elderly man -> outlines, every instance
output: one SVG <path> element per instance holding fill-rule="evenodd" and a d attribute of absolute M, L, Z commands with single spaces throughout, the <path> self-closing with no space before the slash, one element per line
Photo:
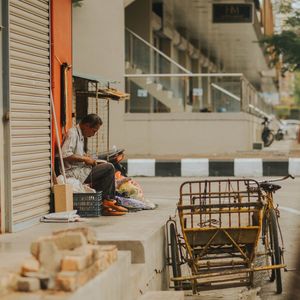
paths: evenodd
<path fill-rule="evenodd" d="M 66 175 L 68 177 L 74 177 L 83 183 L 88 184 L 97 191 L 102 191 L 103 199 L 110 200 L 113 201 L 104 201 L 103 205 L 104 207 L 104 213 L 108 214 L 111 212 L 114 216 L 113 212 L 126 212 L 127 210 L 122 207 L 115 205 L 115 180 L 115 170 L 112 164 L 102 160 L 101 163 L 97 165 L 97 161 L 89 156 L 84 151 L 84 138 L 88 138 L 93 136 L 96 134 L 103 122 L 99 116 L 95 114 L 89 114 L 81 120 L 77 126 L 69 129 L 63 142 L 62 149 L 62 154 L 64 162 Z"/>

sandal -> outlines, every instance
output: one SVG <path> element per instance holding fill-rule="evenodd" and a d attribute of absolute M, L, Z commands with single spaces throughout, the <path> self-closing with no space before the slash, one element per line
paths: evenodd
<path fill-rule="evenodd" d="M 116 204 L 116 200 L 103 200 L 103 208 L 108 208 L 106 209 L 110 208 L 115 211 L 120 212 L 124 212 L 124 213 L 128 212 L 128 209 L 122 206 Z"/>
<path fill-rule="evenodd" d="M 125 212 L 117 211 L 111 208 L 107 207 L 103 207 L 102 211 L 102 215 L 105 216 L 119 216 L 124 215 L 127 213 Z"/>

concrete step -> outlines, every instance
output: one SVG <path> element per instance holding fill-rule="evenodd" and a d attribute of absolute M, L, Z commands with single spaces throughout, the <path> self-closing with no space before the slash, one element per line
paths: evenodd
<path fill-rule="evenodd" d="M 117 245 L 119 251 L 118 260 L 107 269 L 88 282 L 73 294 L 67 293 L 60 293 L 53 295 L 46 292 L 38 293 L 11 293 L 8 298 L 3 298 L 3 293 L 1 275 L 5 275 L 8 273 L 14 273 L 18 271 L 22 262 L 29 254 L 31 242 L 42 236 L 50 235 L 53 231 L 70 228 L 82 227 L 82 223 L 41 223 L 25 231 L 13 234 L 4 234 L 0 236 L 0 288 L 1 294 L 0 299 L 11 300 L 63 300 L 68 299 L 76 300 L 83 299 L 92 300 L 96 299 L 113 300 L 136 300 L 142 295 L 149 291 L 168 290 L 168 275 L 165 266 L 165 223 L 169 215 L 174 214 L 174 203 L 167 202 L 163 199 L 156 199 L 156 196 L 153 202 L 158 203 L 158 208 L 153 211 L 147 210 L 136 213 L 130 213 L 120 218 L 112 217 L 106 217 L 92 218 L 87 221 L 89 226 L 95 230 L 97 239 L 99 244 L 113 244 Z"/>
<path fill-rule="evenodd" d="M 183 110 L 183 106 L 182 99 L 178 98 L 175 98 L 172 91 L 170 90 L 165 90 L 163 89 L 163 85 L 159 83 L 154 83 L 152 79 L 150 78 L 144 78 L 140 77 L 142 78 L 131 78 L 132 83 L 133 82 L 142 88 L 147 90 L 149 94 L 156 98 L 157 99 L 162 103 L 168 107 L 170 108 L 171 112 L 182 112 Z"/>
<path fill-rule="evenodd" d="M 173 92 L 169 90 L 165 90 L 164 92 L 167 98 L 174 98 L 173 93 Z"/>
<path fill-rule="evenodd" d="M 133 300 L 131 293 L 131 291 L 128 287 L 130 284 L 130 280 L 128 275 L 128 271 L 131 265 L 131 255 L 129 251 L 118 251 L 118 260 L 113 264 L 106 270 L 91 280 L 86 284 L 76 291 L 69 297 L 65 299 L 72 300 L 80 300 L 84 299 L 95 300 L 103 299 L 108 300 Z M 57 300 L 54 297 L 53 300 Z"/>
<path fill-rule="evenodd" d="M 83 300 L 81 299 L 96 300 L 102 299 L 109 300 L 134 300 L 137 298 L 132 298 L 131 291 L 128 287 L 131 283 L 128 273 L 131 267 L 131 253 L 128 251 L 118 251 L 118 260 L 109 267 L 109 268 L 102 272 L 72 293 L 62 292 L 53 293 L 53 291 L 48 291 L 42 292 L 40 291 L 32 293 L 20 292 L 13 292 L 6 295 L 2 295 L 1 300 Z"/>
<path fill-rule="evenodd" d="M 138 300 L 184 300 L 184 292 L 182 291 L 149 291 L 139 298 Z"/>
<path fill-rule="evenodd" d="M 138 299 L 141 295 L 143 291 L 144 291 L 147 284 L 145 268 L 145 264 L 132 264 L 130 268 L 130 280 L 129 280 L 131 287 L 130 285 L 132 299 Z"/>

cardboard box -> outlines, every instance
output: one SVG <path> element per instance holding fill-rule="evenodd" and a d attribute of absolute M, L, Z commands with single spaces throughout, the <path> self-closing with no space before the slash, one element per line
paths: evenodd
<path fill-rule="evenodd" d="M 53 186 L 54 198 L 54 202 L 55 212 L 57 212 L 68 211 L 73 210 L 73 192 L 72 185 L 68 184 L 57 184 Z"/>

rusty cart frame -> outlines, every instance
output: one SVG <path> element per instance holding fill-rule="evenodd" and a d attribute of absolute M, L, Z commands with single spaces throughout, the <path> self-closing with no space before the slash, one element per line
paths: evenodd
<path fill-rule="evenodd" d="M 283 242 L 278 221 L 279 213 L 273 202 L 273 194 L 280 186 L 273 184 L 273 181 L 258 182 L 251 179 L 224 179 L 220 180 L 186 181 L 180 187 L 180 193 L 177 208 L 180 229 L 177 225 L 177 217 L 171 218 L 167 221 L 167 243 L 168 247 L 167 258 L 172 270 L 171 282 L 173 280 L 175 290 L 184 290 L 191 289 L 195 293 L 205 290 L 242 286 L 253 286 L 254 272 L 263 271 L 269 274 L 270 281 L 276 281 L 276 293 L 282 293 L 281 268 L 286 268 L 283 258 Z M 257 264 L 257 259 L 260 255 L 263 259 L 263 263 Z M 259 240 L 261 245 L 260 253 L 258 249 Z"/>

